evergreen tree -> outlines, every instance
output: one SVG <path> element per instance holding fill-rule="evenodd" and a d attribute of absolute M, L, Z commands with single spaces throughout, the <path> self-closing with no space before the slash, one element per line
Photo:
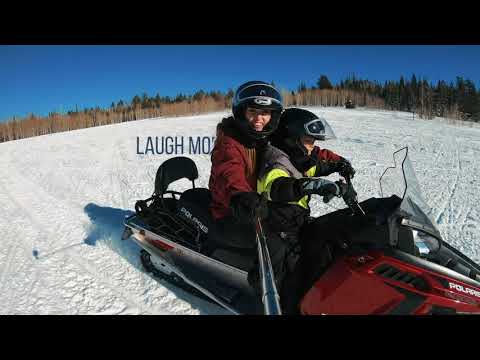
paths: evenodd
<path fill-rule="evenodd" d="M 476 115 L 480 112 L 480 108 L 476 91 L 475 84 L 470 80 L 468 79 L 463 82 L 463 97 L 459 105 L 462 112 L 464 113 L 465 119 L 472 119 L 477 117 Z"/>
<path fill-rule="evenodd" d="M 143 93 L 141 101 L 141 106 L 143 109 L 151 107 L 150 106 L 150 100 L 149 96 L 145 93 Z"/>
<path fill-rule="evenodd" d="M 398 88 L 399 98 L 399 108 L 402 112 L 403 111 L 407 109 L 407 100 L 406 87 L 405 82 L 403 76 L 401 76 Z"/>
<path fill-rule="evenodd" d="M 154 99 L 154 103 L 157 108 L 159 108 L 161 105 L 162 100 L 161 99 L 160 95 L 157 93 Z"/>
<path fill-rule="evenodd" d="M 174 100 L 175 103 L 181 102 L 185 100 L 186 99 L 186 95 L 185 97 L 181 92 L 180 94 L 178 94 Z"/>
<path fill-rule="evenodd" d="M 304 81 L 302 81 L 299 86 L 298 88 L 298 92 L 301 93 L 307 90 L 307 89 L 306 85 Z"/>
<path fill-rule="evenodd" d="M 410 106 L 413 111 L 415 111 L 418 107 L 419 92 L 418 83 L 415 74 L 412 74 L 411 82 L 410 84 L 411 88 L 410 101 Z"/>
<path fill-rule="evenodd" d="M 317 82 L 318 88 L 321 89 L 332 89 L 333 87 L 328 78 L 326 75 L 321 75 Z"/>
<path fill-rule="evenodd" d="M 205 92 L 202 90 L 197 91 L 193 96 L 193 100 L 195 101 L 199 101 L 204 99 L 203 98 L 205 97 Z"/>
<path fill-rule="evenodd" d="M 220 91 L 211 91 L 209 95 L 215 102 L 221 101 L 223 100 L 223 96 Z"/>
<path fill-rule="evenodd" d="M 135 95 L 131 102 L 132 107 L 135 108 L 139 107 L 141 103 L 141 100 L 139 96 L 137 95 Z"/>

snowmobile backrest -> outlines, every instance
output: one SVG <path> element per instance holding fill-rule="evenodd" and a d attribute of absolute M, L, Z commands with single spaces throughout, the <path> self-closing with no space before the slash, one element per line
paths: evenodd
<path fill-rule="evenodd" d="M 164 194 L 170 184 L 175 181 L 184 178 L 186 178 L 193 182 L 193 187 L 195 187 L 194 180 L 198 178 L 198 171 L 194 161 L 192 159 L 185 157 L 174 157 L 163 162 L 159 167 L 156 174 L 155 185 L 155 193 L 161 196 Z"/>

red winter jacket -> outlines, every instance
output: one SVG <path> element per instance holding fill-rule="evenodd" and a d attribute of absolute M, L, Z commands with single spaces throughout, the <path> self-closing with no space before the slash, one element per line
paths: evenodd
<path fill-rule="evenodd" d="M 322 160 L 331 161 L 338 161 L 342 159 L 342 157 L 335 153 L 327 149 L 321 149 L 317 146 L 314 146 L 314 149 L 312 150 L 312 154 L 316 155 L 318 159 Z"/>
<path fill-rule="evenodd" d="M 247 169 L 252 167 L 252 162 L 249 158 L 246 148 L 239 142 L 235 139 L 227 135 L 224 135 L 217 139 L 217 143 L 212 151 L 211 160 L 212 162 L 209 183 L 209 188 L 211 192 L 212 200 L 210 207 L 210 212 L 215 220 L 219 219 L 231 214 L 231 210 L 229 207 L 231 196 L 239 192 L 249 192 L 256 191 L 256 178 L 253 174 L 247 179 Z"/>
<path fill-rule="evenodd" d="M 209 182 L 209 188 L 211 193 L 212 199 L 210 210 L 212 217 L 217 220 L 226 216 L 231 215 L 230 200 L 233 195 L 239 192 L 249 192 L 256 191 L 257 185 L 257 180 L 255 175 L 253 174 L 247 178 L 247 170 L 253 166 L 245 146 L 232 137 L 225 134 L 221 136 L 217 136 L 217 141 L 211 155 L 211 172 Z M 313 152 L 320 160 L 335 161 L 341 160 L 340 156 L 329 150 L 320 148 L 315 146 Z"/>

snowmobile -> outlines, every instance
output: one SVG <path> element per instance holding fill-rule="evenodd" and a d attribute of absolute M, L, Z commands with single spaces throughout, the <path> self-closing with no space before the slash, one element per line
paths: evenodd
<path fill-rule="evenodd" d="M 347 207 L 322 216 L 326 222 L 335 217 L 367 216 L 376 219 L 344 243 L 341 252 L 336 252 L 327 269 L 314 278 L 298 304 L 302 315 L 337 314 L 469 314 L 480 313 L 480 266 L 444 240 L 430 215 L 408 156 L 408 147 L 394 152 L 394 166 L 387 168 L 380 178 L 381 197 L 368 199 L 359 203 L 357 199 L 344 199 Z M 235 314 L 281 314 L 282 310 L 268 251 L 268 240 L 263 233 L 260 217 L 255 220 L 257 235 L 257 247 L 252 249 L 236 249 L 228 243 L 211 245 L 208 240 L 208 229 L 212 222 L 209 215 L 210 194 L 208 189 L 194 187 L 199 173 L 193 160 L 185 157 L 174 157 L 160 164 L 155 181 L 155 191 L 150 198 L 136 202 L 134 215 L 125 218 L 123 239 L 132 238 L 141 248 L 141 261 L 146 270 L 210 300 Z M 168 190 L 170 183 L 185 177 L 192 182 L 192 188 L 182 192 Z M 248 275 L 254 266 L 259 266 L 261 295 L 250 286 Z M 353 187 L 351 179 L 346 179 L 348 186 Z"/>
<path fill-rule="evenodd" d="M 355 105 L 351 99 L 350 99 L 346 101 L 345 104 L 346 109 L 354 109 L 355 107 Z"/>

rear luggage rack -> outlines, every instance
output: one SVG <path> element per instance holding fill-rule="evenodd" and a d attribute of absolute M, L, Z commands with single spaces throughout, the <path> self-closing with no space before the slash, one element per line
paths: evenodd
<path fill-rule="evenodd" d="M 188 222 L 174 214 L 165 207 L 170 202 L 165 202 L 159 198 L 154 196 L 150 198 L 142 201 L 137 202 L 136 209 L 137 216 L 143 221 L 148 229 L 154 233 L 165 237 L 171 240 L 200 253 L 202 249 L 202 243 L 200 237 L 200 229 L 194 224 Z M 162 199 L 167 200 L 176 202 L 176 199 Z M 137 206 L 138 202 L 142 206 Z"/>

